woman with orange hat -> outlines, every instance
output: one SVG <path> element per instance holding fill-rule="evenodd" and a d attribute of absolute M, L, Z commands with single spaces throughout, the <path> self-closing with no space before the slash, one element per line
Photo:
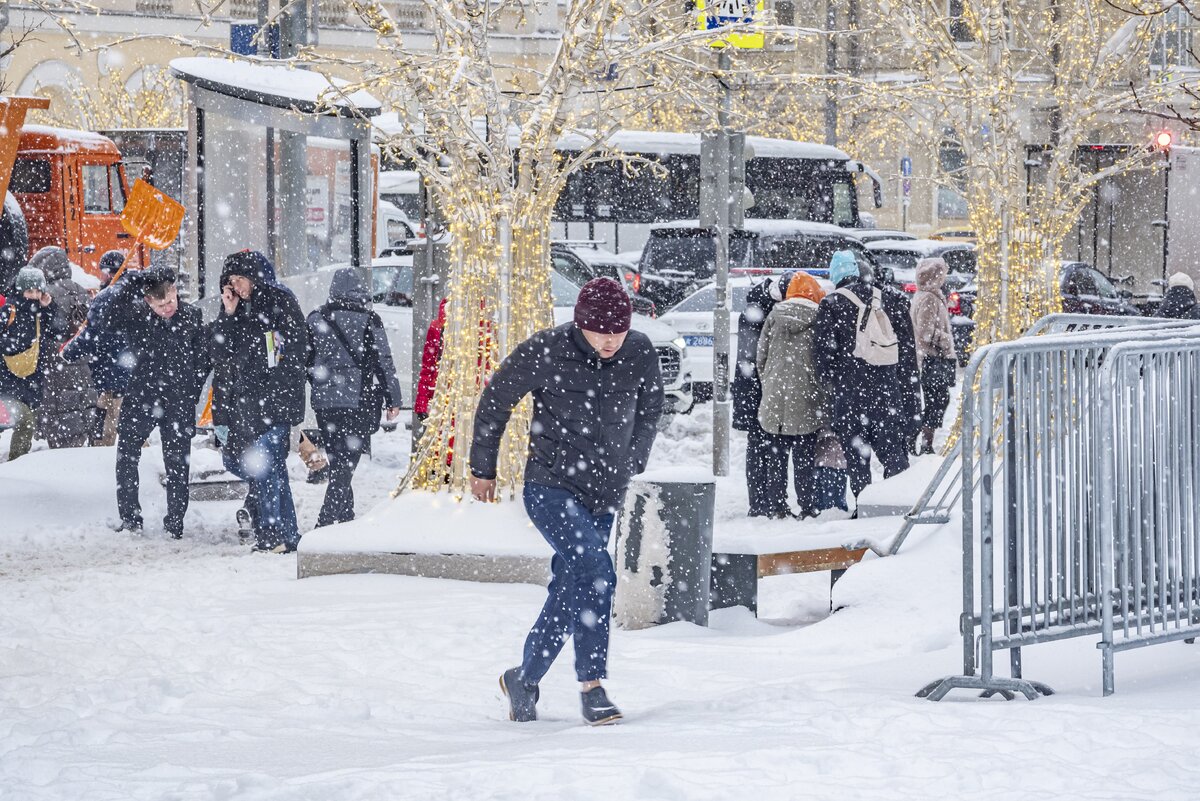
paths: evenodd
<path fill-rule="evenodd" d="M 789 453 L 793 463 L 795 488 L 801 517 L 816 516 L 816 502 L 813 472 L 816 444 L 820 433 L 828 424 L 828 392 L 817 378 L 813 355 L 813 329 L 819 304 L 824 294 L 815 279 L 806 273 L 797 273 L 788 284 L 785 300 L 775 305 L 768 316 L 760 338 L 757 355 L 757 366 L 761 376 L 763 391 L 758 414 L 759 423 L 773 441 L 762 473 L 772 495 L 786 497 L 787 465 Z"/>

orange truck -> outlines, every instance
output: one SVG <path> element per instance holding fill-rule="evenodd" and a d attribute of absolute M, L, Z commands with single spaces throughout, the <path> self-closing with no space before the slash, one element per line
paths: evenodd
<path fill-rule="evenodd" d="M 23 215 L 28 239 L 27 256 L 48 245 L 63 247 L 72 261 L 97 278 L 100 257 L 108 250 L 131 250 L 135 240 L 123 229 L 120 218 L 131 184 L 117 147 L 109 138 L 91 132 L 24 124 L 25 112 L 33 108 L 48 108 L 48 101 L 40 98 L 0 97 L 0 198 L 7 188 Z M 129 266 L 140 267 L 148 265 L 148 255 L 139 247 Z M 5 217 L 15 213 L 10 202 L 5 204 Z"/>

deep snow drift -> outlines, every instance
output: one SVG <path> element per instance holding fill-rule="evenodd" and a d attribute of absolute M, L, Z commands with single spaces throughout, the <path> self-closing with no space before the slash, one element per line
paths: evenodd
<path fill-rule="evenodd" d="M 544 594 L 539 588 L 388 576 L 343 576 L 295 580 L 295 558 L 250 554 L 232 531 L 233 503 L 193 503 L 185 541 L 169 541 L 155 524 L 163 511 L 156 447 L 144 457 L 143 495 L 149 531 L 140 540 L 109 531 L 103 522 L 114 515 L 111 448 L 34 453 L 0 470 L 0 799 L 379 799 L 860 799 L 1009 798 L 1170 799 L 1196 797 L 1200 646 L 1166 645 L 1118 655 L 1116 696 L 1101 698 L 1099 657 L 1090 640 L 1025 649 L 1025 676 L 1049 683 L 1059 694 L 1032 702 L 980 701 L 964 693 L 937 704 L 912 697 L 923 683 L 959 669 L 959 534 L 954 526 L 916 531 L 898 557 L 869 560 L 851 569 L 835 589 L 840 611 L 828 617 L 826 574 L 764 579 L 761 620 L 740 609 L 716 612 L 708 630 L 685 624 L 614 634 L 609 689 L 628 717 L 621 726 L 592 731 L 580 723 L 570 659 L 561 659 L 543 684 L 540 722 L 520 726 L 506 721 L 495 678 L 514 662 Z M 355 479 L 361 513 L 383 498 L 404 465 L 405 432 L 378 438 L 376 453 Z M 656 464 L 707 464 L 706 411 L 674 422 L 656 444 Z M 302 527 L 311 526 L 324 488 L 305 485 L 297 463 L 293 475 Z M 734 482 L 719 490 L 718 517 L 737 515 L 740 489 Z"/>

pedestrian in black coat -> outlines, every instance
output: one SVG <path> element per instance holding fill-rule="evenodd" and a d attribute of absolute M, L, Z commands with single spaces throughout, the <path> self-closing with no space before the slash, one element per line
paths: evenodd
<path fill-rule="evenodd" d="M 831 390 L 833 398 L 833 429 L 843 444 L 852 493 L 857 497 L 871 481 L 870 458 L 873 451 L 883 464 L 885 477 L 896 475 L 908 467 L 908 442 L 919 423 L 919 402 L 914 391 L 919 384 L 916 363 L 916 351 L 907 301 L 890 291 L 880 291 L 881 304 L 898 341 L 898 362 L 891 365 L 872 365 L 854 355 L 860 316 L 858 306 L 836 290 L 826 296 L 820 305 L 814 328 L 814 351 L 818 376 Z M 858 263 L 850 251 L 838 251 L 831 261 L 830 279 L 838 289 L 852 292 L 863 303 L 869 305 L 876 290 L 871 282 L 861 278 Z"/>
<path fill-rule="evenodd" d="M 57 357 L 53 345 L 66 330 L 66 320 L 49 291 L 44 274 L 35 267 L 23 267 L 14 280 L 14 291 L 0 308 L 0 369 L 0 395 L 17 420 L 10 443 L 8 459 L 13 460 L 29 452 L 34 436 L 36 412 L 41 403 L 44 377 Z"/>
<path fill-rule="evenodd" d="M 106 276 L 104 288 L 94 298 L 88 310 L 86 324 L 81 333 L 69 342 L 62 352 L 63 358 L 69 362 L 86 360 L 90 368 L 94 386 L 98 393 L 90 445 L 96 446 L 112 446 L 117 442 L 117 424 L 121 403 L 129 383 L 131 371 L 135 360 L 122 332 L 106 328 L 102 321 L 105 317 L 107 305 L 117 296 L 119 285 L 127 281 L 136 271 L 126 271 L 113 283 L 114 276 L 124 263 L 124 253 L 114 250 L 104 254 L 100 261 L 100 271 Z"/>
<path fill-rule="evenodd" d="M 122 333 L 133 361 L 131 380 L 121 404 L 117 427 L 117 499 L 122 529 L 137 532 L 142 529 L 138 466 L 143 445 L 155 428 L 159 429 L 166 475 L 167 505 L 164 527 L 174 538 L 180 538 L 189 501 L 188 487 L 191 440 L 194 433 L 197 402 L 210 366 L 208 335 L 199 308 L 179 300 L 173 270 L 159 268 L 129 274 L 104 306 L 100 324 L 107 330 Z"/>
<path fill-rule="evenodd" d="M 329 481 L 317 523 L 317 527 L 354 520 L 354 499 L 351 480 L 361 455 L 370 451 L 370 437 L 380 426 L 381 409 L 387 407 L 387 420 L 394 420 L 400 413 L 401 391 L 385 330 L 379 316 L 369 308 L 370 296 L 364 281 L 353 267 L 336 270 L 331 282 L 328 302 L 308 315 L 307 323 L 310 345 L 308 353 L 308 372 L 311 385 L 311 400 L 324 448 L 329 458 Z"/>
<path fill-rule="evenodd" d="M 782 300 L 793 273 L 786 273 L 778 278 L 771 277 L 751 288 L 747 296 L 746 307 L 739 317 L 736 368 L 731 386 L 733 405 L 732 425 L 735 430 L 747 431 L 746 474 L 750 516 L 785 517 L 790 515 L 786 494 L 769 491 L 776 484 L 766 475 L 782 450 L 779 438 L 764 431 L 759 423 L 758 416 L 762 393 L 761 379 L 757 369 L 758 341 L 767 317 L 776 303 Z"/>
<path fill-rule="evenodd" d="M 584 720 L 593 726 L 617 721 L 622 715 L 607 697 L 599 681 L 606 677 L 610 610 L 615 574 L 607 545 L 616 509 L 621 505 L 631 477 L 646 467 L 664 401 L 658 355 L 647 335 L 631 330 L 632 303 L 622 286 L 610 278 L 597 278 L 585 284 L 576 303 L 574 321 L 540 332 L 518 346 L 502 363 L 481 396 L 476 414 L 470 457 L 473 496 L 482 501 L 494 501 L 500 440 L 513 410 L 525 395 L 532 394 L 534 408 L 523 498 L 531 520 L 554 550 L 552 579 L 542 612 L 526 639 L 522 664 L 503 673 L 500 684 L 510 703 L 510 720 L 535 720 L 538 685 L 569 637 L 574 637 L 576 675 L 580 685 Z"/>
<path fill-rule="evenodd" d="M 283 553 L 294 552 L 300 538 L 286 465 L 292 426 L 300 424 L 304 417 L 307 350 L 307 331 L 302 313 L 293 294 L 270 281 L 262 264 L 268 260 L 256 251 L 242 251 L 226 257 L 220 284 L 222 309 L 212 326 L 213 390 L 213 423 L 224 435 L 224 461 L 227 469 L 249 482 L 257 513 L 254 522 L 256 550 Z"/>
<path fill-rule="evenodd" d="M 1167 290 L 1162 301 L 1154 313 L 1155 317 L 1171 319 L 1200 319 L 1200 307 L 1197 303 L 1193 280 L 1186 273 L 1178 272 L 1170 276 Z"/>

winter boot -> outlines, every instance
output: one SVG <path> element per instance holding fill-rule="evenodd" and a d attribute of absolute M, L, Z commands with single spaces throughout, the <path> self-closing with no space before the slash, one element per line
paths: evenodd
<path fill-rule="evenodd" d="M 524 683 L 520 676 L 520 667 L 514 667 L 504 672 L 499 679 L 501 689 L 509 703 L 509 720 L 516 722 L 530 722 L 537 720 L 536 706 L 540 693 L 537 685 L 530 686 Z"/>
<path fill-rule="evenodd" d="M 254 534 L 254 528 L 252 514 L 248 508 L 242 507 L 237 510 L 236 515 L 236 519 L 238 527 L 238 534 L 240 538 L 247 539 Z"/>
<path fill-rule="evenodd" d="M 933 442 L 935 431 L 933 428 L 926 426 L 921 429 L 921 444 L 919 448 L 919 454 L 931 454 L 935 453 Z"/>
<path fill-rule="evenodd" d="M 603 687 L 598 686 L 590 690 L 581 693 L 582 711 L 585 722 L 591 726 L 598 726 L 614 724 L 623 718 L 620 710 L 609 700 Z"/>
<path fill-rule="evenodd" d="M 140 536 L 143 532 L 143 521 L 139 518 L 135 519 L 121 521 L 112 529 L 117 532 L 127 532 L 135 536 Z"/>

